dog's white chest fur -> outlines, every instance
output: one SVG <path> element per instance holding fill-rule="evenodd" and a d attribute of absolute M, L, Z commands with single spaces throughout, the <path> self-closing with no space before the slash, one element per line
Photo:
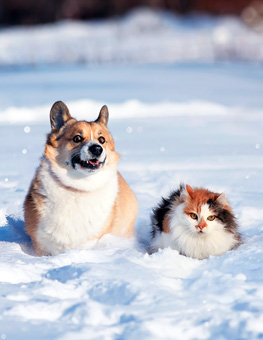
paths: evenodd
<path fill-rule="evenodd" d="M 99 237 L 102 230 L 107 219 L 110 214 L 116 198 L 118 190 L 118 182 L 117 173 L 113 173 L 108 182 L 101 187 L 88 193 L 84 193 L 68 189 L 60 184 L 53 176 L 45 165 L 40 171 L 40 176 L 42 184 L 42 193 L 45 197 L 43 206 L 41 209 L 41 216 L 39 226 L 37 233 L 37 240 L 41 247 L 50 255 L 54 255 L 69 249 L 84 248 L 88 241 Z"/>

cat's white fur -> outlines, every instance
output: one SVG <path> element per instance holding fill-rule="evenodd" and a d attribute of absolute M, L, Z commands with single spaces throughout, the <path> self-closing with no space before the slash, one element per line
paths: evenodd
<path fill-rule="evenodd" d="M 154 238 L 151 249 L 155 251 L 161 248 L 170 247 L 189 257 L 200 259 L 208 258 L 210 255 L 214 256 L 218 256 L 223 254 L 230 249 L 232 249 L 238 242 L 233 235 L 225 230 L 223 225 L 216 219 L 212 221 L 207 220 L 207 217 L 211 215 L 208 204 L 202 206 L 200 215 L 198 217 L 198 221 L 194 220 L 184 212 L 185 203 L 180 203 L 173 211 L 170 216 L 170 221 L 169 225 L 170 229 L 170 233 L 165 233 L 163 232 Z M 202 231 L 202 233 L 195 227 L 202 217 L 206 221 L 207 225 Z"/>

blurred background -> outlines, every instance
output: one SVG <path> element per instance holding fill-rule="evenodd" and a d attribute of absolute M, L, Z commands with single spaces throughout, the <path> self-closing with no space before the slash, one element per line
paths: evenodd
<path fill-rule="evenodd" d="M 214 1 L 202 0 L 52 0 L 0 0 L 0 68 L 25 65 L 31 66 L 62 63 L 67 64 L 140 63 L 208 62 L 225 61 L 263 61 L 263 0 L 237 0 L 233 1 L 223 0 Z"/>
<path fill-rule="evenodd" d="M 38 105 L 50 105 L 57 100 L 71 101 L 89 99 L 100 103 L 122 103 L 129 100 L 138 100 L 142 102 L 183 102 L 195 100 L 230 105 L 252 106 L 261 107 L 263 94 L 262 76 L 263 48 L 263 0 L 220 0 L 216 1 L 200 0 L 17 0 L 0 0 L 0 113 L 3 121 L 7 121 L 6 112 L 13 107 L 32 107 Z M 13 112 L 15 120 L 26 114 Z M 80 105 L 84 113 L 87 103 Z M 137 109 L 130 104 L 130 113 Z"/>
<path fill-rule="evenodd" d="M 262 19 L 263 13 L 263 0 L 237 0 L 233 1 L 225 0 L 218 0 L 216 1 L 206 0 L 115 0 L 39 0 L 0 0 L 0 15 L 1 25 L 31 25 L 43 23 L 47 23 L 67 19 L 74 19 L 81 20 L 106 18 L 123 15 L 132 9 L 140 7 L 147 7 L 155 9 L 162 9 L 183 15 L 195 12 L 209 13 L 215 15 L 224 15 L 228 14 L 241 16 L 247 23 L 253 26 L 257 26 Z"/>

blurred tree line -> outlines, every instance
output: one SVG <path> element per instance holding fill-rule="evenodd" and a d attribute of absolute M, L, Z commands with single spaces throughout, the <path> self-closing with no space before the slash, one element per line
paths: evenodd
<path fill-rule="evenodd" d="M 29 25 L 52 22 L 65 19 L 77 19 L 82 20 L 104 18 L 121 15 L 134 8 L 139 7 L 149 7 L 157 9 L 166 9 L 183 15 L 194 11 L 205 12 L 216 15 L 227 14 L 241 15 L 246 8 L 253 8 L 255 3 L 263 6 L 263 0 L 253 1 L 249 0 L 162 0 L 0 0 L 0 25 Z"/>

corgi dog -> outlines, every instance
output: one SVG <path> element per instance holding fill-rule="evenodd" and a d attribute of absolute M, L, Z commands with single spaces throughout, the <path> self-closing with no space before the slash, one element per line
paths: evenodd
<path fill-rule="evenodd" d="M 107 127 L 109 115 L 107 105 L 101 108 L 98 118 L 94 122 L 78 121 L 72 117 L 66 105 L 59 100 L 52 107 L 50 113 L 51 132 L 48 134 L 44 152 L 40 165 L 33 179 L 24 203 L 25 228 L 32 240 L 35 251 L 39 256 L 48 255 L 55 255 L 67 250 L 76 249 L 84 249 L 90 241 L 96 241 L 107 233 L 122 237 L 131 237 L 134 232 L 134 226 L 138 208 L 136 197 L 117 169 L 119 154 L 115 152 L 115 147 L 113 138 Z"/>
<path fill-rule="evenodd" d="M 230 250 L 234 249 L 241 243 L 241 236 L 238 230 L 238 226 L 234 215 L 227 199 L 225 193 L 215 193 L 203 188 L 193 188 L 189 185 L 180 185 L 179 189 L 172 192 L 168 198 L 163 198 L 159 205 L 154 209 L 151 218 L 151 230 L 150 253 L 157 251 L 160 248 L 170 247 L 173 249 L 178 250 L 180 254 L 197 259 L 204 259 L 210 256 L 219 256 Z"/>

